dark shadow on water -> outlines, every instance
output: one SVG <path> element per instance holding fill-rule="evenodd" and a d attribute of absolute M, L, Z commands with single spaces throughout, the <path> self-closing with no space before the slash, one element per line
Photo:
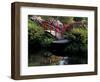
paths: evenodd
<path fill-rule="evenodd" d="M 58 44 L 55 43 L 53 43 L 48 46 L 50 47 L 45 47 L 38 45 L 40 44 L 36 45 L 30 45 L 29 48 L 28 52 L 29 50 L 28 57 L 28 66 L 46 66 L 50 65 L 48 66 L 53 65 L 70 65 L 83 64 L 87 64 L 87 57 L 82 57 L 85 55 L 87 55 L 87 53 L 81 53 L 79 50 L 79 53 L 74 52 L 76 53 L 74 54 L 70 54 L 66 52 L 64 52 L 65 47 L 69 44 L 68 43 L 60 44 L 56 43 Z"/>
<path fill-rule="evenodd" d="M 49 51 L 39 51 L 38 53 L 30 54 L 28 61 L 28 65 L 31 66 L 42 66 L 55 65 L 67 65 L 80 64 L 86 64 L 87 63 L 85 59 L 80 57 L 74 57 L 76 56 L 72 57 L 57 55 L 56 53 L 56 55 L 52 53 Z"/>

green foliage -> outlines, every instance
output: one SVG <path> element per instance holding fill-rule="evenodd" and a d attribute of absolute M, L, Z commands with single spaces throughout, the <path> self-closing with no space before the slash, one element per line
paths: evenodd
<path fill-rule="evenodd" d="M 81 17 L 74 17 L 73 20 L 76 21 L 82 21 L 84 19 Z"/>
<path fill-rule="evenodd" d="M 66 34 L 68 39 L 74 41 L 81 41 L 82 43 L 86 43 L 87 41 L 87 28 L 74 28 L 70 31 L 65 33 Z"/>
<path fill-rule="evenodd" d="M 59 20 L 63 23 L 68 23 L 68 24 L 73 22 L 73 17 L 69 17 L 57 16 L 41 16 L 43 19 L 48 20 L 51 18 L 54 18 L 55 20 Z"/>
<path fill-rule="evenodd" d="M 35 45 L 38 43 L 39 44 L 47 46 L 48 45 L 53 41 L 53 36 L 49 35 L 51 34 L 46 34 L 41 26 L 40 26 L 35 22 L 33 22 L 33 21 L 29 19 L 28 22 L 28 35 L 29 43 Z"/>
<path fill-rule="evenodd" d="M 28 24 L 28 30 L 29 40 L 35 40 L 33 39 L 38 40 L 40 40 L 42 37 L 44 33 L 44 30 L 41 28 L 43 27 L 41 27 L 34 22 L 29 19 Z"/>
<path fill-rule="evenodd" d="M 47 20 L 54 17 L 50 16 L 41 16 L 42 19 Z"/>
<path fill-rule="evenodd" d="M 66 52 L 69 54 L 74 55 L 80 55 L 84 57 L 88 56 L 87 55 L 87 29 L 85 28 L 74 28 L 70 31 L 65 33 L 67 37 L 70 41 L 70 43 L 66 46 L 65 51 Z"/>
<path fill-rule="evenodd" d="M 62 23 L 69 24 L 73 22 L 73 17 L 59 17 L 59 19 Z"/>
<path fill-rule="evenodd" d="M 42 38 L 41 40 L 41 44 L 45 46 L 47 46 L 52 43 L 52 42 L 54 39 L 54 37 L 49 34 L 45 33 Z"/>

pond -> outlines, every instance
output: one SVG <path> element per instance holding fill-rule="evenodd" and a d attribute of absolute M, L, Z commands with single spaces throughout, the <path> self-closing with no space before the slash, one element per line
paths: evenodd
<path fill-rule="evenodd" d="M 55 55 L 49 51 L 40 51 L 37 53 L 31 54 L 28 59 L 28 66 L 42 66 L 55 65 L 67 65 L 80 64 L 84 64 L 85 62 L 86 61 L 82 58 L 74 57 L 63 56 L 59 55 Z"/>

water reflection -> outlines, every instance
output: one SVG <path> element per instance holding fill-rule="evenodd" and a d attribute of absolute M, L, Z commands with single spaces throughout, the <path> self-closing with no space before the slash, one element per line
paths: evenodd
<path fill-rule="evenodd" d="M 29 62 L 29 66 L 41 66 L 54 65 L 63 65 L 76 64 L 81 64 L 85 62 L 80 58 L 74 57 L 63 56 L 59 56 L 55 55 L 48 51 L 40 51 L 40 52 L 33 54 L 30 55 L 28 59 L 29 59 L 28 62 Z"/>

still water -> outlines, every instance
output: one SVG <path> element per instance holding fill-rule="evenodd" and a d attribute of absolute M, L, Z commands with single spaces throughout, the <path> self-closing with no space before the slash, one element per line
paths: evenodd
<path fill-rule="evenodd" d="M 84 60 L 82 58 L 74 57 L 63 56 L 55 55 L 52 53 L 48 51 L 41 51 L 37 53 L 35 53 L 30 55 L 28 59 L 28 66 L 42 66 L 55 65 L 64 65 L 77 64 L 84 64 Z"/>

